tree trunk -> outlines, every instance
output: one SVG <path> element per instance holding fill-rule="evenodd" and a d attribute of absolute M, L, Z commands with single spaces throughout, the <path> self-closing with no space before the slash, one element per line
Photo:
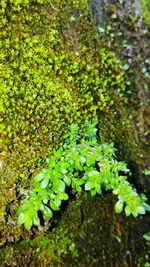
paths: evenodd
<path fill-rule="evenodd" d="M 2 81 L 1 94 L 2 104 L 1 159 L 0 163 L 1 179 L 0 214 L 0 266 L 70 266 L 88 266 L 93 267 L 106 266 L 143 266 L 148 260 L 148 248 L 142 236 L 149 231 L 149 225 L 150 219 L 148 214 L 135 218 L 115 214 L 114 209 L 115 198 L 110 192 L 93 198 L 86 194 L 74 196 L 63 206 L 61 211 L 56 213 L 47 232 L 35 227 L 28 231 L 16 223 L 16 211 L 21 199 L 26 196 L 31 182 L 31 177 L 43 167 L 52 150 L 62 146 L 63 135 L 72 122 L 82 125 L 86 119 L 98 119 L 98 125 L 101 142 L 113 143 L 118 150 L 117 155 L 118 159 L 126 161 L 132 173 L 130 180 L 139 192 L 150 193 L 150 182 L 147 170 L 150 168 L 149 161 L 149 119 L 148 100 L 149 58 L 149 26 L 148 21 L 141 18 L 143 7 L 138 1 L 111 1 L 89 0 L 89 7 L 86 0 L 50 1 L 42 0 L 28 1 L 2 1 L 1 59 Z"/>

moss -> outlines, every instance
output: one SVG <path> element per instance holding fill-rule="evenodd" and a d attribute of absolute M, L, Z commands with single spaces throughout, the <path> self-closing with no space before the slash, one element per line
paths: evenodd
<path fill-rule="evenodd" d="M 140 0 L 143 11 L 143 15 L 146 23 L 149 24 L 150 24 L 150 9 L 149 0 Z"/>
<path fill-rule="evenodd" d="M 122 215 L 116 215 L 112 207 L 115 201 L 111 194 L 107 193 L 107 194 L 99 197 L 91 198 L 87 193 L 82 197 L 78 195 L 76 199 L 71 200 L 61 215 L 61 219 L 58 223 L 58 214 L 55 218 L 51 225 L 52 230 L 45 235 L 34 227 L 34 237 L 30 240 L 24 240 L 15 244 L 11 244 L 5 248 L 0 250 L 0 264 L 6 266 L 23 266 L 50 266 L 92 266 L 123 266 L 130 261 L 131 266 L 138 266 L 138 257 L 144 257 L 146 249 L 142 235 L 148 230 L 148 216 L 141 217 L 134 220 L 131 218 L 126 218 Z"/>
<path fill-rule="evenodd" d="M 142 89 L 148 84 L 146 74 L 142 72 L 142 68 L 149 69 L 146 60 L 149 54 L 147 46 L 149 38 L 144 27 L 141 32 L 137 25 L 138 21 L 130 16 L 119 10 L 119 4 L 108 5 L 108 12 L 107 27 L 103 36 L 93 27 L 93 23 L 89 17 L 87 1 L 69 0 L 65 1 L 31 0 L 2 0 L 0 42 L 1 51 L 0 56 L 1 96 L 0 109 L 2 113 L 0 133 L 1 177 L 0 184 L 1 188 L 0 201 L 0 228 L 1 232 L 0 241 L 2 246 L 8 246 L 2 250 L 3 260 L 0 266 L 27 265 L 39 262 L 39 266 L 48 264 L 54 260 L 56 266 L 60 264 L 60 257 L 63 265 L 67 267 L 67 260 L 76 266 L 76 261 L 72 255 L 84 251 L 86 266 L 92 257 L 93 265 L 97 254 L 96 246 L 97 240 L 93 231 L 89 233 L 88 226 L 91 222 L 89 212 L 89 200 L 85 201 L 84 205 L 89 218 L 85 215 L 87 223 L 86 233 L 81 231 L 83 223 L 83 213 L 75 201 L 69 210 L 68 215 L 64 215 L 62 222 L 53 232 L 53 236 L 43 237 L 41 232 L 37 233 L 35 229 L 28 232 L 21 227 L 16 225 L 16 210 L 21 198 L 25 196 L 30 184 L 30 178 L 45 165 L 45 160 L 50 154 L 52 149 L 62 145 L 62 136 L 71 122 L 83 123 L 85 119 L 98 117 L 99 122 L 100 138 L 102 142 L 114 142 L 121 152 L 119 156 L 123 159 L 133 162 L 135 174 L 135 183 L 140 182 L 137 178 L 142 172 L 142 162 L 147 162 L 148 155 L 146 151 L 147 136 L 142 132 L 147 133 L 146 118 L 147 111 L 145 98 L 148 90 L 143 93 Z M 98 227 L 106 230 L 105 239 L 110 240 L 107 231 L 111 227 L 107 220 L 111 221 L 112 209 L 106 212 L 104 207 L 112 205 L 102 199 L 102 207 L 96 202 L 95 206 L 94 217 L 100 219 L 96 212 L 98 204 L 103 219 L 99 225 L 97 219 L 93 227 L 97 228 L 96 235 L 98 236 Z M 101 233 L 102 242 L 98 241 L 102 252 L 99 256 L 107 259 L 107 245 Z M 21 239 L 29 239 L 37 234 L 41 234 L 30 243 L 18 243 L 18 247 L 15 249 L 17 242 Z M 133 44 L 133 54 L 131 58 L 126 51 L 127 45 Z M 86 257 L 86 251 L 90 255 L 90 248 L 95 243 L 95 249 L 91 257 Z M 127 247 L 126 235 L 123 240 L 122 251 Z M 18 255 L 19 247 L 24 245 L 26 249 Z M 88 233 L 92 235 L 87 241 L 85 237 Z M 67 216 L 72 216 L 70 226 Z M 58 247 L 59 251 L 54 244 L 56 238 Z M 128 226 L 121 230 L 128 231 Z M 117 225 L 113 214 L 115 228 Z M 51 237 L 50 246 L 47 242 Z M 143 113 L 143 119 L 138 115 Z M 112 258 L 108 259 L 109 266 Z M 76 237 L 80 241 L 76 244 Z M 15 244 L 9 247 L 10 242 Z M 127 63 L 131 59 L 131 64 Z M 17 263 L 13 262 L 13 257 Z M 114 237 L 113 241 L 117 242 Z"/>
<path fill-rule="evenodd" d="M 118 105 L 117 111 L 112 112 L 110 116 L 103 116 L 102 120 L 102 124 L 100 128 L 112 138 L 112 136 L 118 136 L 118 140 L 114 137 L 114 141 L 120 151 L 119 156 L 124 158 L 129 164 L 134 173 L 133 178 L 135 185 L 141 188 L 144 187 L 146 191 L 149 187 L 149 181 L 143 174 L 144 167 L 149 165 L 148 138 L 148 130 L 149 124 L 148 120 L 149 108 L 148 98 L 149 70 L 149 27 L 142 21 L 140 17 L 135 16 L 135 10 L 129 0 L 125 5 L 120 4 L 116 2 L 111 4 L 107 8 L 107 24 L 104 28 L 104 32 L 99 34 L 106 46 L 109 44 L 110 49 L 115 52 L 126 71 L 126 75 L 125 80 L 126 90 L 124 93 L 123 98 L 126 104 L 120 106 L 120 102 L 115 101 Z M 110 128 L 106 128 L 108 124 Z"/>
<path fill-rule="evenodd" d="M 30 185 L 30 177 L 40 166 L 44 165 L 45 159 L 52 149 L 61 144 L 61 137 L 69 124 L 76 121 L 80 124 L 87 118 L 95 118 L 98 114 L 102 121 L 106 114 L 110 117 L 110 123 L 115 109 L 114 99 L 120 99 L 125 90 L 124 79 L 124 72 L 118 61 L 112 53 L 106 48 L 101 50 L 91 24 L 88 20 L 88 7 L 86 2 L 78 4 L 78 1 L 61 2 L 57 1 L 54 5 L 47 2 L 39 1 L 35 2 L 29 1 L 19 1 L 15 2 L 3 1 L 1 40 L 1 59 L 3 63 L 1 67 L 2 78 L 1 79 L 1 103 L 2 121 L 0 133 L 2 137 L 1 150 L 2 156 L 4 153 L 2 173 L 3 179 L 2 196 L 7 194 L 7 200 L 2 204 L 1 220 L 4 221 L 4 211 L 8 203 L 14 200 L 16 192 L 19 198 L 23 189 Z M 112 129 L 110 138 L 114 139 L 115 134 Z M 102 136 L 107 134 L 102 129 Z M 65 25 L 62 30 L 60 25 Z M 97 49 L 95 46 L 95 41 L 97 44 Z"/>

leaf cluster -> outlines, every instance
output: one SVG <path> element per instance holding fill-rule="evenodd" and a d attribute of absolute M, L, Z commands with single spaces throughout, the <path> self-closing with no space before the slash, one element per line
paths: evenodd
<path fill-rule="evenodd" d="M 33 225 L 40 226 L 40 220 L 38 216 L 38 211 L 42 212 L 45 221 L 53 217 L 53 211 L 59 210 L 62 202 L 68 200 L 68 188 L 71 188 L 74 193 L 78 193 L 84 190 L 86 191 L 90 191 L 91 195 L 101 194 L 102 190 L 112 190 L 113 193 L 118 196 L 118 200 L 115 206 L 116 213 L 121 213 L 125 206 L 125 212 L 128 217 L 131 213 L 135 217 L 139 214 L 144 214 L 146 210 L 150 211 L 150 207 L 146 203 L 146 199 L 145 195 L 139 195 L 133 187 L 128 183 L 126 174 L 129 173 L 129 170 L 124 162 L 117 162 L 115 155 L 115 149 L 113 144 L 106 144 L 100 145 L 97 139 L 97 135 L 96 122 L 86 121 L 84 128 L 84 138 L 80 139 L 78 134 L 79 128 L 77 124 L 71 124 L 69 133 L 64 136 L 64 145 L 57 150 L 53 151 L 53 155 L 47 160 L 47 166 L 44 168 L 37 174 L 33 177 L 31 189 L 29 191 L 27 198 L 23 200 L 18 210 L 18 224 L 24 224 L 26 229 L 30 229 Z"/>

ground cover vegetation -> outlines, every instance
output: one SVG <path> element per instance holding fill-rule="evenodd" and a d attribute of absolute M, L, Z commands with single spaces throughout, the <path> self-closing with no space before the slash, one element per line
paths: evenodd
<path fill-rule="evenodd" d="M 84 136 L 84 126 L 86 120 L 98 120 L 97 128 L 100 134 L 97 146 L 102 148 L 99 144 L 113 142 L 117 148 L 117 159 L 126 161 L 133 171 L 133 175 L 128 179 L 137 187 L 138 191 L 148 193 L 147 173 L 143 173 L 144 169 L 149 169 L 147 162 L 148 155 L 147 150 L 148 128 L 147 111 L 148 73 L 149 68 L 148 51 L 148 32 L 145 26 L 139 26 L 141 20 L 134 19 L 130 13 L 125 14 L 121 1 L 109 3 L 107 25 L 95 28 L 88 9 L 88 2 L 73 0 L 62 1 L 56 0 L 2 0 L 0 4 L 0 100 L 0 110 L 1 114 L 0 123 L 0 175 L 0 247 L 0 262 L 1 266 L 36 266 L 68 266 L 78 263 L 73 259 L 79 254 L 78 262 L 83 266 L 112 265 L 112 253 L 116 249 L 118 257 L 113 260 L 121 267 L 124 263 L 124 249 L 129 245 L 133 255 L 132 259 L 134 266 L 137 266 L 136 252 L 142 256 L 145 248 L 141 237 L 147 229 L 148 222 L 147 215 L 138 217 L 134 220 L 130 220 L 131 215 L 122 222 L 123 215 L 115 215 L 112 210 L 112 202 L 115 207 L 116 199 L 102 193 L 101 198 L 95 197 L 91 199 L 87 193 L 81 196 L 79 192 L 75 199 L 68 202 L 68 209 L 63 214 L 60 221 L 61 211 L 54 212 L 52 220 L 52 230 L 43 235 L 42 228 L 33 226 L 28 232 L 22 225 L 17 225 L 17 210 L 20 203 L 28 194 L 33 180 L 43 168 L 47 169 L 47 158 L 53 158 L 53 150 L 59 151 L 64 144 L 64 135 L 68 130 L 68 125 L 80 124 L 80 141 Z M 135 232 L 134 240 L 136 240 L 134 249 L 129 237 Z M 106 241 L 109 237 L 113 240 L 109 250 Z M 43 228 L 48 230 L 51 225 L 51 220 L 48 225 Z M 62 180 L 65 184 L 65 189 L 73 190 Z M 35 215 L 36 224 L 40 225 L 38 219 Z M 31 219 L 26 228 L 30 229 Z M 100 214 L 95 213 L 98 207 Z M 84 255 L 80 256 L 80 250 Z M 118 208 L 123 207 L 120 203 Z M 37 183 L 38 187 L 42 181 Z M 102 226 L 102 236 L 100 230 Z M 95 262 L 99 258 L 100 262 Z M 121 240 L 120 244 L 117 240 Z"/>
<path fill-rule="evenodd" d="M 40 218 L 37 213 L 41 210 L 44 220 L 51 220 L 54 211 L 60 210 L 61 202 L 69 199 L 67 187 L 70 187 L 76 193 L 83 191 L 83 186 L 85 191 L 90 191 L 92 196 L 102 193 L 102 189 L 108 190 L 112 189 L 114 194 L 118 195 L 118 200 L 115 206 L 116 213 L 121 213 L 125 206 L 125 212 L 128 217 L 131 213 L 135 218 L 139 214 L 145 214 L 145 211 L 150 211 L 149 205 L 145 203 L 146 199 L 145 195 L 138 195 L 135 189 L 126 181 L 127 177 L 126 175 L 129 171 L 129 170 L 124 162 L 118 162 L 115 158 L 115 150 L 112 143 L 111 145 L 106 144 L 100 145 L 98 142 L 97 130 L 94 122 L 90 122 L 86 121 L 85 130 L 82 140 L 80 140 L 78 125 L 72 124 L 69 133 L 65 135 L 65 141 L 62 147 L 54 152 L 50 159 L 47 160 L 47 166 L 38 173 L 33 179 L 31 188 L 26 199 L 22 201 L 22 203 L 18 209 L 18 224 L 23 224 L 28 231 L 33 225 L 40 227 L 41 225 Z"/>
<path fill-rule="evenodd" d="M 54 147 L 61 146 L 61 138 L 68 125 L 74 122 L 82 125 L 86 118 L 93 119 L 97 117 L 96 113 L 97 109 L 103 114 L 109 114 L 111 109 L 111 119 L 109 124 L 112 130 L 110 132 L 113 140 L 116 127 L 112 127 L 112 121 L 116 116 L 113 97 L 117 98 L 119 103 L 119 93 L 125 91 L 124 78 L 124 73 L 123 69 L 114 55 L 106 48 L 95 47 L 95 39 L 87 15 L 87 7 L 85 2 L 80 5 L 80 11 L 74 19 L 69 12 L 77 12 L 79 8 L 78 1 L 70 1 L 67 7 L 64 1 L 53 6 L 52 2 L 48 5 L 44 2 L 2 1 L 1 20 L 1 101 L 1 148 L 2 164 L 1 168 L 2 178 L 1 212 L 0 213 L 1 222 L 5 221 L 5 213 L 7 204 L 14 200 L 16 194 L 19 196 L 23 192 L 22 188 L 26 188 L 31 183 L 29 178 L 44 162 L 46 157 Z M 65 23 L 65 14 L 68 18 L 68 23 L 62 34 L 60 25 Z M 75 36 L 70 36 L 69 24 L 75 28 L 72 33 Z M 14 209 L 18 203 L 15 200 Z M 89 30 L 85 29 L 88 25 Z"/>

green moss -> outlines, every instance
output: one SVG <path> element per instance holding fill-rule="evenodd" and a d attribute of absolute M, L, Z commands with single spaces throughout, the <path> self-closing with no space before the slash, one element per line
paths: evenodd
<path fill-rule="evenodd" d="M 23 263 L 26 267 L 29 263 L 31 267 L 36 265 L 41 266 L 58 266 L 58 267 L 62 266 L 63 259 L 66 255 L 66 252 L 72 260 L 76 260 L 78 256 L 78 251 L 76 247 L 75 241 L 74 234 L 68 232 L 65 224 L 60 224 L 58 228 L 50 232 L 47 236 L 43 236 L 42 233 L 35 228 L 34 230 L 36 235 L 32 240 L 27 239 L 15 244 L 16 245 L 10 245 L 0 250 L 0 262 L 1 266 L 15 266 L 15 264 L 20 267 Z M 76 224 L 73 226 L 76 227 Z"/>
<path fill-rule="evenodd" d="M 7 246 L 1 250 L 0 266 L 36 266 L 63 266 L 71 266 L 70 262 L 77 266 L 77 258 L 82 266 L 103 265 L 108 258 L 108 267 L 112 264 L 112 253 L 117 250 L 116 263 L 119 258 L 124 260 L 124 254 L 118 254 L 119 249 L 124 252 L 128 246 L 128 226 L 123 226 L 128 221 L 112 214 L 112 199 L 108 202 L 102 197 L 93 205 L 93 200 L 85 199 L 81 209 L 80 204 L 80 198 L 74 201 L 58 225 L 59 214 L 52 226 L 57 225 L 56 229 L 45 234 L 40 232 L 35 228 L 28 233 L 21 227 L 16 225 L 16 209 L 29 188 L 31 176 L 38 172 L 45 164 L 46 158 L 50 155 L 52 150 L 61 146 L 63 141 L 62 136 L 72 122 L 82 125 L 85 119 L 94 119 L 98 117 L 101 142 L 112 141 L 121 149 L 121 158 L 132 159 L 139 164 L 141 160 L 139 153 L 143 152 L 139 146 L 139 137 L 135 138 L 134 131 L 126 110 L 131 104 L 131 98 L 128 93 L 128 89 L 132 89 L 132 94 L 137 95 L 134 80 L 131 87 L 128 83 L 128 79 L 132 80 L 134 75 L 131 69 L 136 70 L 139 58 L 138 52 L 134 54 L 137 60 L 126 76 L 126 59 L 121 55 L 119 61 L 111 50 L 111 42 L 117 44 L 113 50 L 118 52 L 118 43 L 120 41 L 121 53 L 126 39 L 126 31 L 129 39 L 134 37 L 137 29 L 132 20 L 124 19 L 119 21 L 115 18 L 110 21 L 110 25 L 114 30 L 114 37 L 110 41 L 110 32 L 108 35 L 109 39 L 101 37 L 94 28 L 88 13 L 87 1 L 69 0 L 65 1 L 33 0 L 2 0 L 0 40 L 0 60 L 1 94 L 0 110 L 2 114 L 0 133 L 1 140 L 0 149 L 1 162 L 0 199 L 0 228 L 1 232 L 0 245 Z M 113 237 L 117 235 L 122 238 L 122 243 L 115 247 L 111 245 L 109 251 L 107 242 L 112 236 L 112 243 L 119 242 Z M 145 40 L 142 34 L 142 38 L 138 36 L 133 51 L 139 48 L 139 40 Z M 98 246 L 102 252 L 100 256 L 103 261 L 98 264 L 97 251 Z M 142 75 L 139 83 L 137 79 L 138 71 L 135 75 L 138 85 L 142 81 L 146 84 L 146 78 Z M 136 233 L 137 238 L 143 226 L 142 223 Z M 34 240 L 19 242 L 17 240 L 30 238 Z M 118 5 L 114 4 L 113 15 Z M 132 104 L 137 103 L 133 97 Z M 129 33 L 128 28 L 134 31 Z M 15 243 L 12 247 L 9 243 Z M 120 233 L 121 226 L 124 227 Z M 122 35 L 118 34 L 122 31 Z"/>
<path fill-rule="evenodd" d="M 143 15 L 146 23 L 149 24 L 150 24 L 150 5 L 149 0 L 140 0 L 143 11 Z"/>
<path fill-rule="evenodd" d="M 32 240 L 26 240 L 20 241 L 15 244 L 11 244 L 0 250 L 0 265 L 3 266 L 29 266 L 57 266 L 64 266 L 68 267 L 73 266 L 89 266 L 93 267 L 98 266 L 110 266 L 113 264 L 117 266 L 123 266 L 123 264 L 127 262 L 126 257 L 126 251 L 132 253 L 131 266 L 138 266 L 136 258 L 144 256 L 146 249 L 142 235 L 149 229 L 148 220 L 148 216 L 141 217 L 134 220 L 130 217 L 125 218 L 120 215 L 116 215 L 112 207 L 116 200 L 111 194 L 108 193 L 99 197 L 91 198 L 86 194 L 83 196 L 78 195 L 75 199 L 70 201 L 65 211 L 61 216 L 61 220 L 58 221 L 58 217 L 55 217 L 54 221 L 51 222 L 51 231 L 48 231 L 46 235 L 35 228 L 33 230 L 34 236 L 32 236 Z M 122 240 L 119 243 L 116 237 Z M 132 238 L 131 242 L 128 238 Z"/>
<path fill-rule="evenodd" d="M 117 59 L 107 48 L 100 48 L 96 35 L 91 24 L 88 19 L 88 7 L 86 2 L 84 1 L 79 4 L 78 1 L 58 1 L 53 4 L 48 1 L 10 1 L 12 2 L 2 0 L 2 7 L 1 50 L 0 57 L 3 63 L 1 66 L 1 102 L 0 107 L 2 114 L 2 118 L 0 132 L 2 138 L 1 149 L 2 154 L 6 153 L 5 158 L 3 155 L 2 181 L 3 185 L 2 190 L 2 195 L 7 195 L 6 201 L 1 200 L 2 204 L 1 220 L 4 221 L 4 211 L 8 203 L 14 200 L 17 191 L 20 197 L 22 188 L 26 188 L 31 183 L 28 177 L 37 171 L 39 167 L 44 165 L 45 159 L 52 149 L 61 145 L 61 137 L 70 123 L 75 122 L 82 124 L 87 118 L 92 119 L 100 116 L 101 139 L 114 139 L 116 128 L 112 124 L 115 108 L 115 100 L 119 103 L 121 98 L 125 91 L 124 81 L 125 77 L 124 71 Z M 111 137 L 105 130 L 105 121 L 107 115 L 111 129 Z M 65 25 L 62 31 L 62 25 Z"/>

